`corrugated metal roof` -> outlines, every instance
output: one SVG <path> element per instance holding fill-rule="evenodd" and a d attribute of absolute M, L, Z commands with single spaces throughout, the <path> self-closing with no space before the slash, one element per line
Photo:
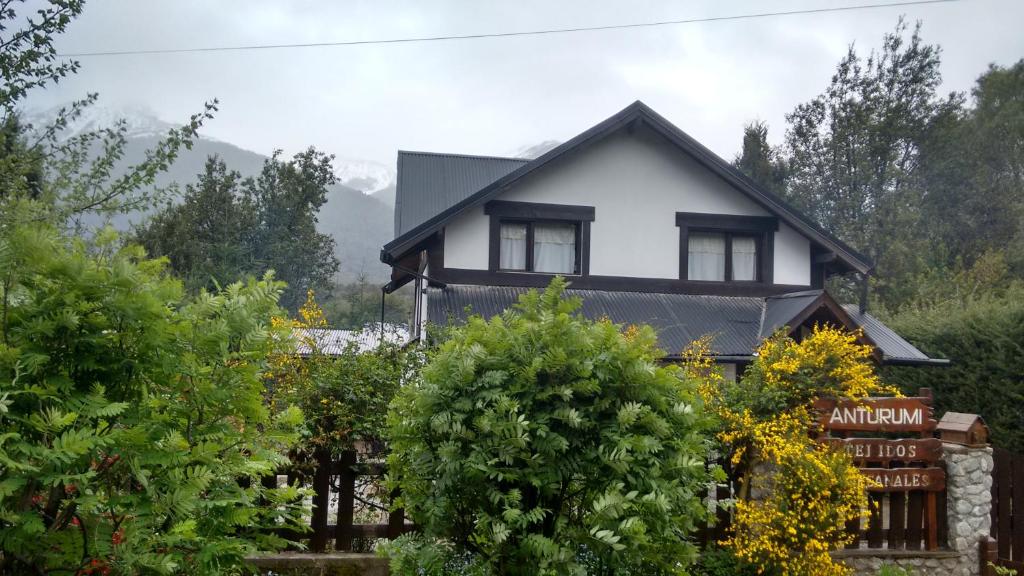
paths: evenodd
<path fill-rule="evenodd" d="M 596 319 L 605 317 L 619 324 L 648 324 L 657 331 L 661 348 L 670 356 L 676 356 L 696 339 L 706 335 L 712 337 L 711 350 L 715 356 L 749 357 L 763 339 L 805 310 L 822 292 L 818 290 L 765 298 L 584 290 L 568 289 L 566 295 L 580 297 L 583 301 L 581 312 L 588 318 Z M 529 288 L 467 285 L 449 285 L 444 288 L 428 288 L 428 319 L 434 323 L 461 322 L 471 315 L 477 314 L 487 318 L 500 314 L 514 303 Z M 878 347 L 887 361 L 917 364 L 933 364 L 946 362 L 929 358 L 874 317 L 859 312 L 855 305 L 843 308 Z"/>
<path fill-rule="evenodd" d="M 700 295 L 597 291 L 568 289 L 566 295 L 582 297 L 583 303 L 581 311 L 586 317 L 595 319 L 605 317 L 620 324 L 649 324 L 658 332 L 660 346 L 671 355 L 677 355 L 694 340 L 706 335 L 713 336 L 712 349 L 716 355 L 749 355 L 757 344 L 763 304 L 763 298 L 731 297 Z M 528 288 L 458 285 L 450 285 L 443 289 L 433 288 L 428 290 L 428 316 L 434 323 L 443 323 L 450 319 L 455 322 L 463 321 L 469 314 L 477 314 L 489 318 L 499 314 L 513 303 Z"/>
<path fill-rule="evenodd" d="M 867 313 L 861 313 L 857 305 L 843 305 L 843 308 L 856 323 L 862 327 L 865 333 L 882 351 L 885 359 L 903 362 L 927 362 L 931 360 L 928 356 L 919 350 L 876 318 Z"/>
<path fill-rule="evenodd" d="M 771 335 L 777 330 L 785 326 L 800 313 L 813 303 L 824 291 L 820 290 L 806 291 L 765 298 L 765 313 L 760 332 L 760 338 L 766 338 Z"/>
<path fill-rule="evenodd" d="M 362 330 L 318 329 L 297 329 L 293 331 L 297 344 L 296 352 L 301 356 L 308 356 L 312 354 L 315 348 L 321 354 L 333 356 L 343 354 L 348 346 L 354 346 L 357 352 L 366 352 L 377 348 L 381 342 L 381 335 L 380 322 L 365 326 Z M 384 341 L 393 344 L 404 344 L 408 339 L 408 331 L 405 326 L 385 323 L 383 333 Z"/>
<path fill-rule="evenodd" d="M 398 179 L 396 187 L 395 218 L 395 238 L 400 236 L 432 217 L 443 212 L 486 186 L 530 161 L 526 159 L 403 151 L 398 152 Z"/>

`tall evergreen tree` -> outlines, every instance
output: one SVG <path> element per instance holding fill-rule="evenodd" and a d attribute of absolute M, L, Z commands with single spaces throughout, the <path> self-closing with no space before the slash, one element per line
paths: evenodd
<path fill-rule="evenodd" d="M 252 203 L 241 192 L 242 177 L 238 172 L 230 171 L 219 157 L 209 157 L 196 184 L 188 185 L 182 202 L 157 213 L 137 234 L 138 241 L 146 247 L 151 254 L 167 256 L 173 271 L 184 280 L 186 287 L 193 293 L 202 288 L 210 290 L 256 272 L 252 247 L 252 234 L 256 224 L 256 214 Z"/>
<path fill-rule="evenodd" d="M 334 255 L 334 238 L 316 230 L 318 212 L 327 201 L 327 189 L 337 181 L 331 164 L 334 157 L 310 148 L 286 162 L 281 160 L 279 151 L 266 161 L 260 175 L 255 179 L 248 179 L 244 186 L 246 198 L 255 206 L 257 221 L 253 234 L 253 255 L 258 265 L 265 269 L 274 269 L 279 279 L 286 281 L 288 285 L 281 298 L 281 305 L 295 311 L 305 300 L 307 290 L 312 289 L 321 292 L 329 292 L 340 263 Z"/>
<path fill-rule="evenodd" d="M 741 172 L 768 191 L 780 194 L 784 191 L 787 175 L 786 164 L 779 151 L 770 145 L 768 141 L 768 124 L 762 121 L 754 121 L 744 126 L 744 131 L 742 153 L 735 158 L 734 164 Z"/>

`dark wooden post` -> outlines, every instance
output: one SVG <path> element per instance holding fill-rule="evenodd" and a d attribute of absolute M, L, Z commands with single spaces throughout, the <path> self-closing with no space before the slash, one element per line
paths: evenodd
<path fill-rule="evenodd" d="M 312 533 L 310 544 L 310 552 L 325 552 L 327 542 L 327 526 L 330 490 L 331 461 L 330 454 L 323 450 L 318 450 L 315 455 L 316 467 L 313 478 L 313 488 L 315 492 L 312 502 L 313 506 L 311 523 Z"/>
<path fill-rule="evenodd" d="M 979 574 L 982 576 L 993 576 L 995 571 L 989 564 L 995 564 L 998 558 L 996 541 L 992 537 L 981 538 L 979 545 L 979 555 L 980 567 Z"/>
<path fill-rule="evenodd" d="M 883 543 L 883 524 L 882 515 L 883 511 L 884 495 L 873 493 L 869 495 L 869 506 L 870 516 L 867 534 L 868 548 L 881 548 Z"/>
<path fill-rule="evenodd" d="M 392 540 L 401 536 L 404 531 L 405 519 L 404 509 L 398 508 L 390 511 L 388 518 L 387 533 L 387 538 Z M 397 488 L 390 493 L 392 502 L 400 495 Z"/>
<path fill-rule="evenodd" d="M 354 469 L 357 459 L 356 451 L 349 450 L 342 453 L 338 471 L 340 478 L 338 507 L 335 531 L 335 551 L 351 551 L 352 547 L 353 533 L 355 486 L 356 474 Z"/>
<path fill-rule="evenodd" d="M 898 492 L 889 493 L 889 520 L 888 547 L 891 549 L 902 549 L 904 545 L 905 529 L 906 498 L 904 493 Z"/>
<path fill-rule="evenodd" d="M 927 531 L 926 550 L 938 550 L 938 520 L 937 513 L 936 492 L 926 492 L 926 527 Z"/>

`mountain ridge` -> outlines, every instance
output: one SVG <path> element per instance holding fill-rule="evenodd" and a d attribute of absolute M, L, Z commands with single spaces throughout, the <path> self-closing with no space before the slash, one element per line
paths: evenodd
<path fill-rule="evenodd" d="M 340 262 L 338 281 L 343 282 L 361 280 L 384 283 L 390 271 L 378 260 L 379 248 L 393 237 L 393 206 L 371 194 L 394 188 L 394 177 L 387 174 L 387 167 L 372 161 L 348 159 L 351 164 L 333 164 L 340 181 L 328 189 L 327 203 L 319 211 L 317 229 L 335 238 L 335 253 Z M 118 108 L 95 106 L 86 109 L 59 137 L 65 139 L 90 131 L 113 126 L 118 120 L 124 120 L 126 128 L 126 143 L 123 157 L 115 169 L 115 177 L 144 159 L 146 150 L 153 148 L 174 125 L 141 108 Z M 157 178 L 155 185 L 163 187 L 175 183 L 182 188 L 197 181 L 209 155 L 221 157 L 229 169 L 237 171 L 244 177 L 258 175 L 268 156 L 202 134 L 195 141 L 191 150 L 182 149 L 175 163 Z M 117 229 L 127 231 L 143 222 L 148 214 L 137 212 L 107 220 Z M 51 124 L 57 108 L 26 113 L 23 119 L 37 128 Z M 353 183 L 372 190 L 359 189 L 346 183 Z M 98 225 L 102 221 L 91 221 L 87 224 Z"/>

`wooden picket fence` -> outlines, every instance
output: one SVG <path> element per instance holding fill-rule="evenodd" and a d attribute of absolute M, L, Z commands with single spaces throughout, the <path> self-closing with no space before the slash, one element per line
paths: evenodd
<path fill-rule="evenodd" d="M 269 486 L 277 483 L 277 476 L 287 476 L 288 483 L 309 486 L 315 491 L 308 532 L 286 534 L 290 539 L 305 543 L 309 551 L 318 553 L 327 551 L 329 543 L 332 551 L 351 552 L 357 540 L 393 539 L 414 528 L 407 522 L 402 509 L 389 511 L 394 494 L 382 496 L 373 492 L 380 486 L 365 482 L 360 490 L 357 486 L 360 479 L 378 479 L 386 473 L 386 465 L 381 461 L 359 461 L 359 454 L 355 451 L 346 451 L 336 460 L 325 454 L 315 454 L 315 467 L 312 474 L 300 474 L 293 470 L 285 470 L 267 480 Z M 383 522 L 369 523 L 356 522 L 356 509 L 361 509 L 369 515 L 383 518 Z"/>
<path fill-rule="evenodd" d="M 996 565 L 1017 570 L 1019 574 L 1024 574 L 1024 455 L 1016 454 L 1000 448 L 993 448 L 994 467 L 993 471 L 991 523 L 991 535 L 995 541 L 989 545 L 993 548 Z"/>

